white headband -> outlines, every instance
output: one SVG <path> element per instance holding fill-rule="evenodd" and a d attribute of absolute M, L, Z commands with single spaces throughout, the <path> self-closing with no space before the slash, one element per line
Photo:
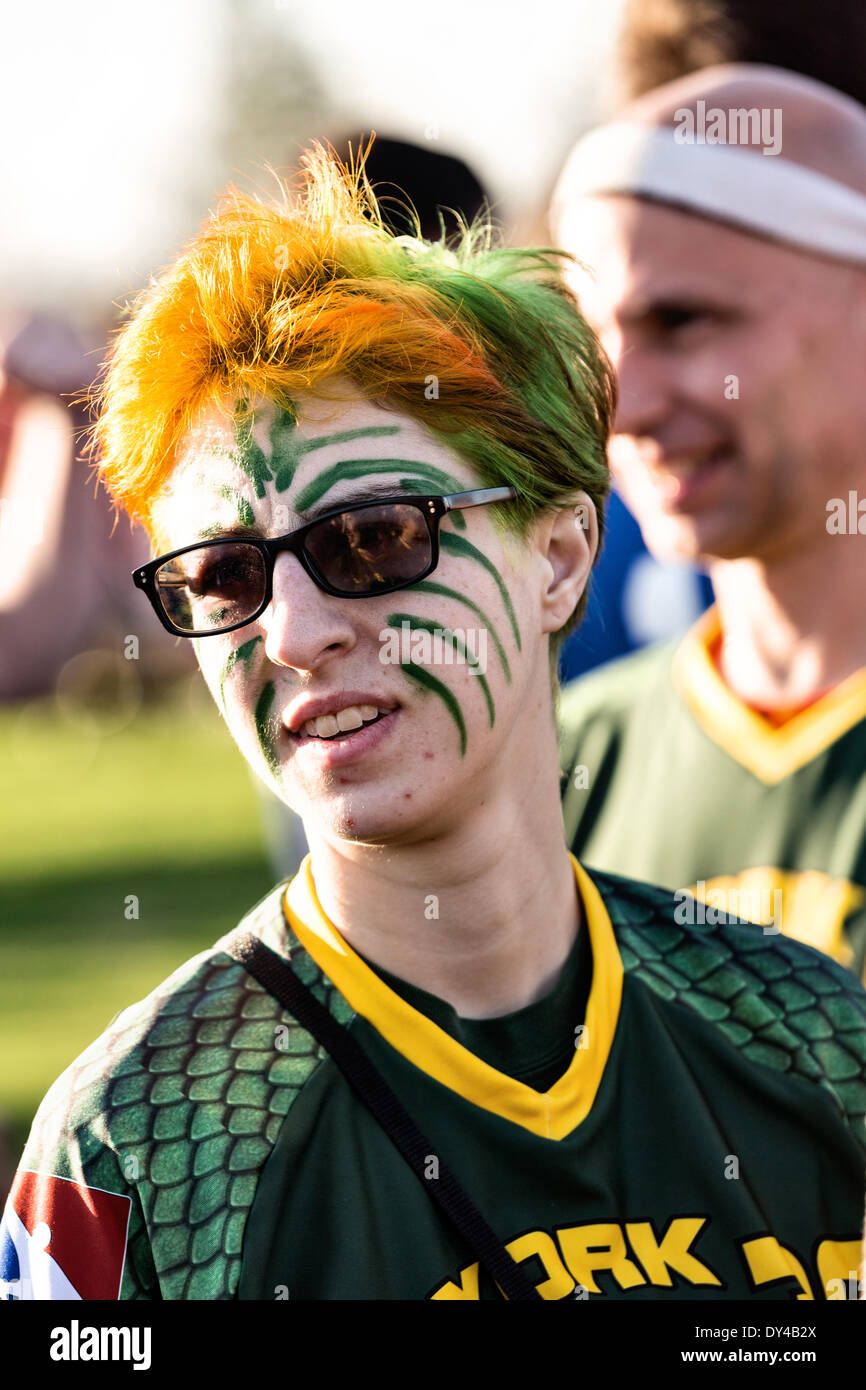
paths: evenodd
<path fill-rule="evenodd" d="M 553 216 L 564 230 L 572 214 L 572 204 L 579 196 L 621 193 L 660 199 L 817 253 L 866 265 L 866 196 L 840 182 L 782 157 L 763 158 L 734 145 L 679 142 L 675 128 L 622 122 L 600 127 L 583 138 L 573 150 L 558 181 L 553 200 Z M 569 237 L 560 230 L 557 235 L 568 246 Z"/>

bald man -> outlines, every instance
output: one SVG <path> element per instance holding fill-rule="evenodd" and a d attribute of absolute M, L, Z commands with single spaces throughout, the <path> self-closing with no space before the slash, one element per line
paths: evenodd
<path fill-rule="evenodd" d="M 572 849 L 588 865 L 680 889 L 683 921 L 752 919 L 820 948 L 862 976 L 866 943 L 866 381 L 866 109 L 818 82 L 768 67 L 725 64 L 656 89 L 579 143 L 558 183 L 551 216 L 556 239 L 582 261 L 572 282 L 619 372 L 620 403 L 610 455 L 616 482 L 657 559 L 697 562 L 710 573 L 716 604 L 682 641 L 627 658 L 575 683 L 562 701 L 565 821 Z"/>

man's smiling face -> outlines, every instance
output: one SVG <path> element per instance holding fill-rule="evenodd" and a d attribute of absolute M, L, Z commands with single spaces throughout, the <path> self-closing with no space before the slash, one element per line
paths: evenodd
<path fill-rule="evenodd" d="M 272 602 L 258 619 L 237 630 L 196 640 L 199 664 L 234 737 L 250 764 L 308 824 L 328 837 L 382 843 L 428 839 L 474 811 L 524 762 L 536 731 L 551 718 L 547 638 L 539 602 L 546 573 L 539 551 L 494 529 L 487 506 L 443 518 L 439 565 L 427 579 L 396 593 L 362 599 L 333 597 L 319 589 L 293 554 L 282 553 L 275 562 Z M 283 535 L 323 512 L 380 492 L 382 496 L 444 494 L 484 486 L 468 464 L 412 418 L 374 404 L 340 383 L 339 399 L 305 396 L 296 399 L 297 423 L 268 401 L 255 403 L 252 430 L 234 427 L 230 412 L 206 412 L 186 441 L 164 495 L 153 509 L 153 523 L 167 549 L 243 528 L 263 536 Z M 460 633 L 464 641 L 434 640 L 434 630 Z"/>
<path fill-rule="evenodd" d="M 572 249 L 593 272 L 575 267 L 571 282 L 618 372 L 619 402 L 609 457 L 619 488 L 640 524 L 646 544 L 661 561 L 728 559 L 754 555 L 767 562 L 826 542 L 826 501 L 863 484 L 862 442 L 866 420 L 862 383 L 866 283 L 861 270 L 820 258 L 675 207 L 633 197 L 613 196 L 581 199 L 573 215 Z"/>

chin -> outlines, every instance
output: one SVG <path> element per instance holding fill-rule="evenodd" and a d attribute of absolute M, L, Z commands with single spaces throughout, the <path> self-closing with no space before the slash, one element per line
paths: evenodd
<path fill-rule="evenodd" d="M 425 817 L 421 807 L 414 805 L 414 798 L 402 802 L 400 792 L 381 797 L 365 792 L 361 794 L 347 790 L 346 795 L 335 794 L 324 804 L 319 800 L 312 815 L 328 838 L 369 845 L 391 845 L 407 837 L 415 838 Z"/>

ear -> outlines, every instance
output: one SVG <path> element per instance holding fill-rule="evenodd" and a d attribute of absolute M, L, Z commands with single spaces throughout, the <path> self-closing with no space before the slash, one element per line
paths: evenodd
<path fill-rule="evenodd" d="M 537 536 L 538 550 L 542 558 L 543 590 L 541 597 L 542 630 L 551 633 L 559 631 L 570 618 L 586 587 L 598 546 L 598 520 L 595 507 L 586 492 L 578 492 L 570 505 L 545 514 L 540 520 Z"/>

